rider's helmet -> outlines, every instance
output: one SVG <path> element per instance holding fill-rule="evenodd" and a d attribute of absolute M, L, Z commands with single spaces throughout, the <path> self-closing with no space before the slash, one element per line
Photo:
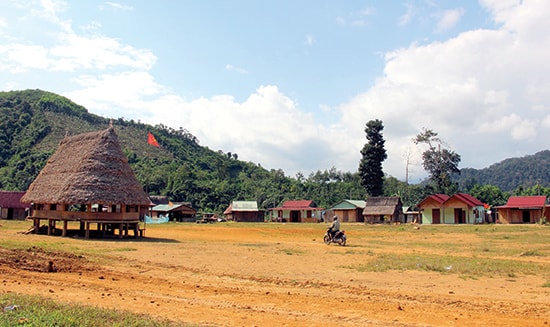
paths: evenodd
<path fill-rule="evenodd" d="M 338 218 L 339 217 L 335 215 L 333 218 L 333 220 L 337 220 Z"/>

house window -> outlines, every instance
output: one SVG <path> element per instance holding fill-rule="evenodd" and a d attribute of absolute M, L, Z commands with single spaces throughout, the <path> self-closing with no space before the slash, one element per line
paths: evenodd
<path fill-rule="evenodd" d="M 52 211 L 56 211 L 57 209 L 57 204 L 50 204 L 50 210 Z"/>

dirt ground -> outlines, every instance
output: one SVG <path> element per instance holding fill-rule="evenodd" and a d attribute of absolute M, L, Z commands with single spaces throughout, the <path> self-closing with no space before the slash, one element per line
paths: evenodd
<path fill-rule="evenodd" d="M 425 247 L 414 248 L 417 242 L 431 242 L 430 236 L 411 229 L 411 237 L 402 241 L 410 246 L 374 247 L 370 240 L 352 231 L 348 232 L 348 247 L 322 244 L 323 226 L 298 226 L 290 224 L 276 228 L 263 228 L 257 224 L 244 227 L 229 223 L 203 225 L 193 224 L 176 224 L 148 226 L 144 239 L 89 239 L 28 234 L 24 235 L 14 229 L 0 228 L 0 258 L 1 291 L 44 296 L 63 303 L 73 303 L 125 310 L 206 326 L 324 326 L 328 324 L 339 326 L 547 326 L 550 322 L 550 288 L 541 286 L 548 282 L 548 276 L 533 275 L 465 278 L 459 274 L 423 271 L 364 272 L 349 267 L 369 261 L 369 251 L 390 251 L 394 253 L 416 251 L 425 251 Z M 1 246 L 5 242 L 16 244 L 29 243 L 29 247 L 18 250 Z M 461 235 L 454 242 L 477 242 L 474 236 Z M 548 257 L 533 258 L 549 265 Z M 437 242 L 432 250 L 437 252 Z"/>

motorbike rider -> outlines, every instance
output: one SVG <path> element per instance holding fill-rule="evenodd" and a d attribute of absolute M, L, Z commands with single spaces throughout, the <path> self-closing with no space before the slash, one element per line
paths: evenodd
<path fill-rule="evenodd" d="M 334 237 L 340 229 L 340 221 L 338 220 L 338 216 L 335 215 L 333 218 L 331 226 L 329 228 L 329 234 L 331 239 L 335 238 Z"/>

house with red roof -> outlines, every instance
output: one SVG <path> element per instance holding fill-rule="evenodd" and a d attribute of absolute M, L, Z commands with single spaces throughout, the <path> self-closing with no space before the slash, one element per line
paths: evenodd
<path fill-rule="evenodd" d="M 25 193 L 24 191 L 0 191 L 0 219 L 21 219 L 21 220 L 26 218 L 30 209 L 30 204 L 24 204 L 19 201 Z"/>
<path fill-rule="evenodd" d="M 485 220 L 485 207 L 483 203 L 469 194 L 465 193 L 458 193 L 451 196 L 443 194 L 438 194 L 430 195 L 418 204 L 421 213 L 422 224 L 468 224 L 483 223 Z"/>
<path fill-rule="evenodd" d="M 503 223 L 510 224 L 533 223 L 539 222 L 544 218 L 548 218 L 550 213 L 548 209 L 546 196 L 511 196 L 505 205 L 496 207 L 498 222 Z"/>
<path fill-rule="evenodd" d="M 270 221 L 290 222 L 318 222 L 322 221 L 324 209 L 318 206 L 311 200 L 286 200 L 281 207 L 269 208 Z"/>
<path fill-rule="evenodd" d="M 450 197 L 445 194 L 432 194 L 427 197 L 420 202 L 417 206 L 420 212 L 420 221 L 417 223 L 430 224 L 441 224 L 442 213 L 444 210 L 443 203 Z"/>

